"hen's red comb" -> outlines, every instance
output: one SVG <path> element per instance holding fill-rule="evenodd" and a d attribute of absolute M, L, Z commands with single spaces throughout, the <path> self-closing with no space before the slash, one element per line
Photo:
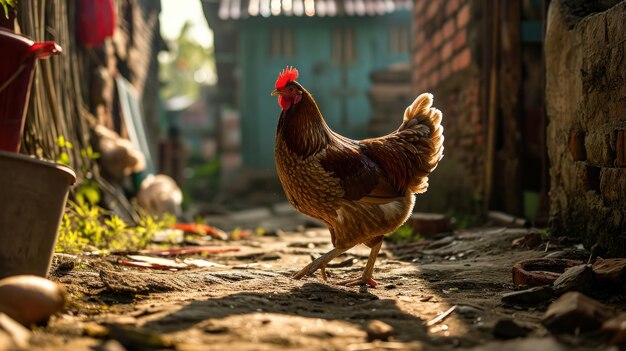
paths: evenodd
<path fill-rule="evenodd" d="M 278 77 L 276 81 L 275 86 L 276 89 L 280 89 L 286 86 L 286 84 L 293 81 L 297 78 L 298 78 L 299 74 L 298 70 L 293 67 L 289 66 L 284 69 L 281 72 Z"/>

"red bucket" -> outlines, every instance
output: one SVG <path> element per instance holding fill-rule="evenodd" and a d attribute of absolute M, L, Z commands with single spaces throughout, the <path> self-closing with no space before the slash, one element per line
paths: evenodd
<path fill-rule="evenodd" d="M 25 36 L 0 28 L 0 43 L 3 53 L 0 57 L 0 151 L 18 152 L 26 113 L 34 69 L 35 59 L 44 58 L 61 52 L 61 47 L 53 42 L 44 42 L 38 43 Z"/>

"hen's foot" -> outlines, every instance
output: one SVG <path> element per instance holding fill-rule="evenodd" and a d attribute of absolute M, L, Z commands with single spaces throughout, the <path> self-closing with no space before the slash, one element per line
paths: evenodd
<path fill-rule="evenodd" d="M 361 277 L 350 279 L 344 280 L 337 283 L 337 284 L 347 286 L 355 286 L 366 285 L 372 288 L 376 288 L 378 284 L 375 280 L 370 277 L 362 276 Z"/>
<path fill-rule="evenodd" d="M 308 275 L 312 274 L 319 269 L 321 270 L 323 279 L 327 280 L 325 269 L 327 263 L 338 256 L 342 253 L 346 251 L 345 249 L 333 249 L 315 260 L 306 266 L 292 277 L 295 279 L 300 279 Z"/>

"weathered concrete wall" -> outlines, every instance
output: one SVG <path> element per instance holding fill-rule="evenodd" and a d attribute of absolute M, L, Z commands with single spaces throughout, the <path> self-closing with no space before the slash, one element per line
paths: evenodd
<path fill-rule="evenodd" d="M 626 0 L 615 5 L 616 1 L 583 2 L 572 0 L 554 0 L 550 5 L 545 45 L 546 65 L 546 100 L 548 120 L 548 151 L 551 163 L 550 211 L 552 228 L 556 234 L 579 238 L 589 247 L 597 243 L 610 255 L 626 255 Z"/>

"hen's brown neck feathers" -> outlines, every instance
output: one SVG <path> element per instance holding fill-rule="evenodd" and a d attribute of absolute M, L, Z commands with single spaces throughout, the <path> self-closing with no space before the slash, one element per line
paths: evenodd
<path fill-rule="evenodd" d="M 277 129 L 277 138 L 282 138 L 285 142 L 288 148 L 293 152 L 300 155 L 304 158 L 308 157 L 322 150 L 328 143 L 330 130 L 323 118 L 319 109 L 310 93 L 303 88 L 302 100 L 287 110 L 282 110 Z"/>

